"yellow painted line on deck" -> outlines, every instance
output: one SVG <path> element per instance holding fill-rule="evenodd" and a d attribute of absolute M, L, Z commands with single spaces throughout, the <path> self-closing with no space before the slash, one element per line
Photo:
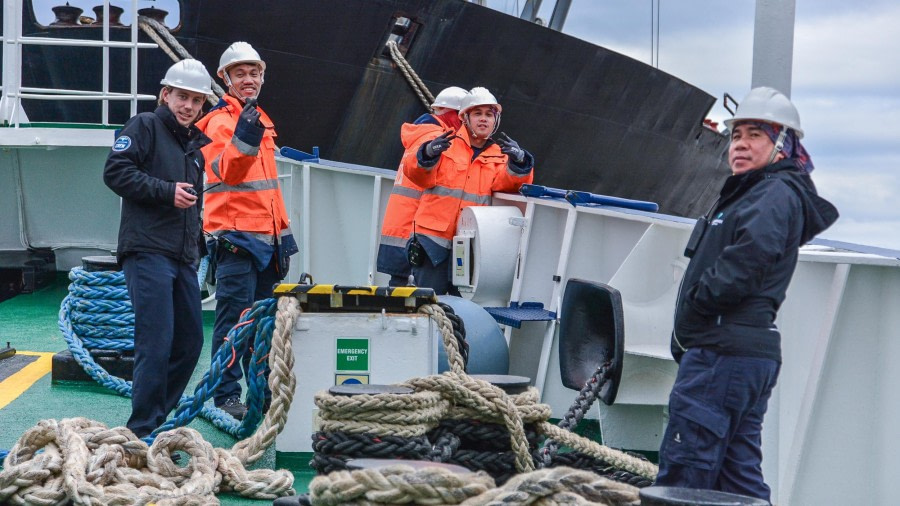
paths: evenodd
<path fill-rule="evenodd" d="M 39 358 L 24 367 L 1 382 L 0 383 L 0 410 L 6 406 L 29 388 L 38 380 L 51 371 L 53 352 L 39 352 L 17 351 L 17 354 L 33 356 L 38 356 Z"/>

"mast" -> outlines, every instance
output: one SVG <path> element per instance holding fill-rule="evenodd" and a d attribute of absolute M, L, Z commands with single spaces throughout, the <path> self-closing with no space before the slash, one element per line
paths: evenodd
<path fill-rule="evenodd" d="M 537 18 L 537 15 L 541 5 L 542 0 L 527 0 L 525 4 L 519 18 L 530 22 L 535 22 Z"/>
<path fill-rule="evenodd" d="M 568 12 L 571 4 L 571 0 L 557 0 L 553 10 L 552 16 L 550 21 L 549 28 L 561 32 L 565 23 Z"/>
<path fill-rule="evenodd" d="M 795 16 L 795 0 L 757 0 L 755 14 L 753 56 L 751 87 L 767 86 L 777 89 L 789 98 L 791 94 L 793 45 Z"/>

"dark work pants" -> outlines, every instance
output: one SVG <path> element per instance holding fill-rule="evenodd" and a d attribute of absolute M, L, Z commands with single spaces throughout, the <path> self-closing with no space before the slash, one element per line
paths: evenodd
<path fill-rule="evenodd" d="M 769 398 L 777 380 L 781 364 L 769 359 L 723 355 L 704 349 L 689 349 L 682 358 L 669 402 L 669 421 L 660 450 L 660 465 L 656 485 L 717 490 L 770 500 L 770 490 L 764 481 L 761 468 L 761 429 Z"/>
<path fill-rule="evenodd" d="M 254 265 L 252 258 L 237 255 L 218 247 L 217 252 L 216 283 L 216 315 L 213 334 L 212 353 L 213 358 L 229 331 L 238 323 L 241 313 L 256 301 L 273 297 L 273 286 L 281 280 L 277 272 L 274 257 L 264 271 L 258 271 Z M 228 398 L 241 396 L 242 392 L 239 380 L 247 374 L 252 353 L 248 352 L 252 344 L 253 336 L 249 336 L 242 346 L 234 347 L 234 361 L 230 367 L 223 369 L 223 379 L 214 394 L 214 403 L 220 407 Z M 266 387 L 265 398 L 270 398 L 271 392 Z"/>
<path fill-rule="evenodd" d="M 451 283 L 451 264 L 452 256 L 448 256 L 445 260 L 434 266 L 430 260 L 426 259 L 422 266 L 413 266 L 412 271 L 415 281 L 417 287 L 433 288 L 436 295 L 450 295 L 459 296 L 459 290 Z"/>
<path fill-rule="evenodd" d="M 402 287 L 408 285 L 408 275 L 391 275 L 388 285 L 390 287 Z"/>
<path fill-rule="evenodd" d="M 139 252 L 123 258 L 123 267 L 128 291 L 135 314 L 135 358 L 132 387 L 132 413 L 126 426 L 139 437 L 144 437 L 165 422 L 167 416 L 176 406 L 192 375 L 202 349 L 203 337 L 201 302 L 196 266 L 184 263 L 160 254 Z"/>

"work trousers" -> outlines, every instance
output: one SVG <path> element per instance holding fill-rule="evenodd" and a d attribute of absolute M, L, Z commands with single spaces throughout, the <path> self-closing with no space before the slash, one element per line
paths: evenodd
<path fill-rule="evenodd" d="M 167 414 L 175 408 L 196 367 L 203 345 L 202 311 L 196 265 L 187 264 L 160 254 L 140 252 L 125 256 L 122 263 L 129 295 L 135 315 L 134 350 L 135 358 L 132 387 L 132 412 L 126 426 L 139 437 L 145 437 L 166 421 Z"/>
<path fill-rule="evenodd" d="M 215 357 L 217 351 L 224 342 L 228 333 L 238 322 L 243 311 L 251 307 L 255 301 L 273 297 L 273 288 L 281 279 L 277 271 L 274 257 L 263 271 L 257 270 L 251 257 L 239 255 L 217 247 L 216 286 L 215 296 L 217 301 L 211 356 Z M 230 366 L 223 369 L 222 380 L 214 394 L 214 402 L 219 407 L 232 397 L 240 397 L 243 391 L 239 382 L 248 372 L 252 353 L 248 351 L 252 345 L 253 336 L 249 336 L 244 343 L 233 348 L 233 352 L 228 355 L 235 357 Z M 272 396 L 267 387 L 265 393 L 266 400 Z"/>
<path fill-rule="evenodd" d="M 669 401 L 669 420 L 660 450 L 660 467 L 655 485 L 717 490 L 770 500 L 770 490 L 764 481 L 761 468 L 761 430 L 767 404 L 778 377 L 780 365 L 777 361 L 769 359 L 723 355 L 705 349 L 695 348 L 687 351 L 682 358 Z"/>
<path fill-rule="evenodd" d="M 433 289 L 436 295 L 448 295 L 459 296 L 460 294 L 456 286 L 451 283 L 451 268 L 452 256 L 448 256 L 444 261 L 440 262 L 436 265 L 431 262 L 430 258 L 426 258 L 422 266 L 412 266 L 412 272 L 416 286 Z"/>

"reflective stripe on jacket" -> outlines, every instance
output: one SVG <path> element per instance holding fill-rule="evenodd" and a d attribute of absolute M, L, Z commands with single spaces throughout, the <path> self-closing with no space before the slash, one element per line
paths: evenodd
<path fill-rule="evenodd" d="M 510 164 L 508 156 L 502 153 L 499 147 L 491 141 L 475 156 L 476 151 L 471 147 L 468 130 L 463 126 L 456 133 L 457 137 L 451 141 L 451 145 L 432 164 L 423 162 L 420 158 L 424 142 L 407 150 L 403 159 L 404 175 L 424 189 L 423 195 L 415 217 L 416 234 L 426 236 L 441 246 L 448 249 L 456 230 L 457 220 L 464 207 L 490 205 L 492 192 L 516 192 L 522 185 L 533 181 L 533 157 L 526 153 L 524 168 Z"/>
<path fill-rule="evenodd" d="M 406 256 L 406 244 L 413 231 L 413 219 L 418 208 L 423 189 L 403 175 L 403 163 L 401 159 L 383 219 L 377 262 L 377 271 L 395 275 L 404 276 L 409 275 L 410 269 Z M 418 124 L 404 123 L 401 128 L 401 141 L 405 149 L 419 145 L 425 139 L 429 140 L 441 134 L 447 127 L 442 124 L 424 123 Z"/>
<path fill-rule="evenodd" d="M 213 142 L 203 148 L 206 164 L 207 190 L 205 194 L 204 225 L 206 231 L 215 234 L 227 231 L 240 231 L 252 233 L 262 240 L 284 234 L 289 227 L 288 217 L 279 184 L 275 157 L 275 134 L 273 122 L 261 108 L 259 121 L 265 131 L 259 146 L 248 145 L 235 135 L 235 128 L 243 106 L 236 98 L 227 94 L 217 107 L 196 124 Z"/>

